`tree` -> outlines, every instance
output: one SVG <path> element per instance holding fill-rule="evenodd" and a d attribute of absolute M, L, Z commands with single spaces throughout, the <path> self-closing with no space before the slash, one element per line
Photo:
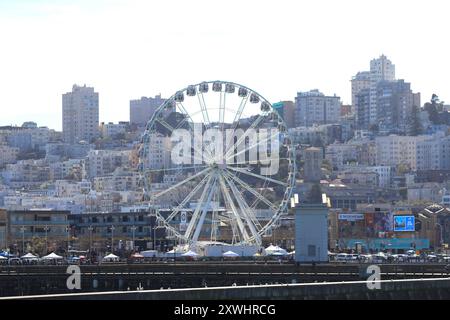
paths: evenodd
<path fill-rule="evenodd" d="M 321 204 L 322 202 L 322 192 L 320 184 L 317 184 L 317 183 L 313 185 L 312 186 L 307 196 L 307 201 L 308 203 L 317 204 Z"/>
<path fill-rule="evenodd" d="M 416 136 L 422 134 L 423 130 L 422 124 L 420 120 L 420 110 L 418 106 L 414 105 L 412 111 L 410 118 L 409 116 L 408 134 L 412 136 Z"/>
<path fill-rule="evenodd" d="M 429 116 L 429 120 L 434 124 L 436 125 L 441 124 L 445 124 L 446 122 L 446 118 L 440 116 L 440 113 L 443 112 L 444 108 L 444 102 L 440 101 L 439 97 L 435 94 L 433 94 L 431 99 L 430 102 L 425 103 L 424 108 L 424 110 L 428 112 Z"/>
<path fill-rule="evenodd" d="M 374 134 L 378 134 L 379 130 L 379 125 L 377 124 L 372 124 L 371 126 L 370 124 L 369 131 L 370 131 L 374 133 Z"/>

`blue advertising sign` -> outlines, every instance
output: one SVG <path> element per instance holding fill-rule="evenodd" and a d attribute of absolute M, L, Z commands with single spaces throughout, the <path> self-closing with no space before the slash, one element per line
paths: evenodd
<path fill-rule="evenodd" d="M 400 232 L 404 231 L 409 232 L 415 231 L 415 217 L 413 216 L 394 216 L 394 231 L 398 231 Z"/>

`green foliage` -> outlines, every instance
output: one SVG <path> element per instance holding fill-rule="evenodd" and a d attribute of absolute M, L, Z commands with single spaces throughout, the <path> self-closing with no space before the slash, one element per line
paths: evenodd
<path fill-rule="evenodd" d="M 412 112 L 410 117 L 409 118 L 409 123 L 408 134 L 414 136 L 415 136 L 419 135 L 423 133 L 423 129 L 422 124 L 420 120 L 420 110 L 418 106 L 413 106 Z"/>
<path fill-rule="evenodd" d="M 446 123 L 446 119 L 445 118 L 440 116 L 440 113 L 443 112 L 444 108 L 444 102 L 439 100 L 438 96 L 435 94 L 433 94 L 431 99 L 430 102 L 425 103 L 424 108 L 424 110 L 428 112 L 429 118 L 429 119 L 433 124 L 437 125 Z"/>

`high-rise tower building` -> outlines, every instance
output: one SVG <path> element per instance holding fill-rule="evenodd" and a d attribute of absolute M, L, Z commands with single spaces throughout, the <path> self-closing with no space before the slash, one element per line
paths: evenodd
<path fill-rule="evenodd" d="M 73 85 L 72 92 L 65 93 L 62 96 L 63 138 L 66 143 L 76 143 L 80 141 L 92 142 L 94 140 L 99 136 L 99 94 L 91 87 Z"/>
<path fill-rule="evenodd" d="M 141 126 L 145 126 L 159 106 L 164 103 L 166 99 L 161 99 L 161 95 L 157 95 L 153 98 L 149 97 L 143 97 L 138 100 L 130 100 L 130 124 L 135 124 Z"/>

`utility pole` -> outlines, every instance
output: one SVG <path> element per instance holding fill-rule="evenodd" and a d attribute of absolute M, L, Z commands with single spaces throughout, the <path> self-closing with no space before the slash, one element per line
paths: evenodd
<path fill-rule="evenodd" d="M 49 227 L 46 225 L 44 228 L 45 232 L 45 236 L 46 240 L 45 242 L 46 246 L 45 254 L 47 255 L 48 251 L 48 235 Z"/>
<path fill-rule="evenodd" d="M 90 258 L 92 258 L 92 235 L 93 227 L 91 226 L 88 227 L 89 235 L 89 250 Z"/>
<path fill-rule="evenodd" d="M 112 224 L 111 229 L 111 253 L 114 253 L 114 232 L 115 228 Z"/>
<path fill-rule="evenodd" d="M 137 228 L 137 227 L 133 225 L 131 228 L 132 232 L 132 247 L 133 249 L 132 248 L 133 252 L 135 248 L 135 232 Z"/>
<path fill-rule="evenodd" d="M 70 243 L 70 226 L 68 226 L 66 227 L 67 235 L 67 257 L 69 257 Z"/>
<path fill-rule="evenodd" d="M 25 239 L 24 235 L 25 231 L 25 226 L 22 226 L 20 229 L 22 233 L 22 254 L 25 254 Z"/>

